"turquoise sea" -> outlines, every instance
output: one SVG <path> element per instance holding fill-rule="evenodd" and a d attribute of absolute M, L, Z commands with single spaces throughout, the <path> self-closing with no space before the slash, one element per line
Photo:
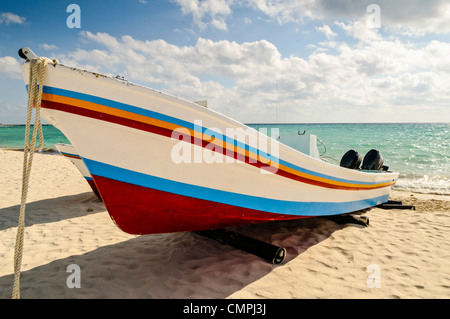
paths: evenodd
<path fill-rule="evenodd" d="M 280 134 L 297 134 L 298 131 L 316 135 L 323 143 L 318 143 L 319 151 L 325 160 L 331 163 L 338 163 L 345 152 L 352 148 L 357 151 L 363 156 L 371 149 L 378 149 L 384 157 L 384 164 L 392 171 L 398 171 L 400 175 L 396 188 L 426 193 L 433 193 L 450 195 L 450 123 L 404 123 L 322 124 L 248 124 L 255 129 L 267 129 L 268 135 L 273 128 L 278 128 Z M 24 126 L 0 126 L 0 147 L 23 148 Z M 45 148 L 54 148 L 54 144 L 60 142 L 69 143 L 65 136 L 57 129 L 49 124 L 43 127 Z"/>
<path fill-rule="evenodd" d="M 445 194 L 450 195 L 450 123 L 371 123 L 353 124 L 256 124 L 248 125 L 256 129 L 265 128 L 270 136 L 270 128 L 279 127 L 279 135 L 301 133 L 314 134 L 324 143 L 325 148 L 321 143 L 317 143 L 319 151 L 326 161 L 338 164 L 344 153 L 353 148 L 363 157 L 371 149 L 379 150 L 384 158 L 384 165 L 388 166 L 390 171 L 396 171 L 401 174 L 395 188 L 425 193 Z"/>

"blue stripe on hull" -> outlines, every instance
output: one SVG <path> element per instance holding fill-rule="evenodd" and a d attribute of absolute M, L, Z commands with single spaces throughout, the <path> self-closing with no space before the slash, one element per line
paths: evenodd
<path fill-rule="evenodd" d="M 121 168 L 89 159 L 83 158 L 83 160 L 90 171 L 91 175 L 104 177 L 127 183 L 185 196 L 252 209 L 274 213 L 302 216 L 320 216 L 342 214 L 368 208 L 387 201 L 389 196 L 388 194 L 373 198 L 347 202 L 309 202 L 287 201 L 254 196 L 224 191 L 190 184 L 178 182 Z"/>
<path fill-rule="evenodd" d="M 202 134 L 214 134 L 214 138 L 254 153 L 299 172 L 322 178 L 328 179 L 332 181 L 355 184 L 370 185 L 392 182 L 392 179 L 374 182 L 370 181 L 351 180 L 328 175 L 307 169 L 281 159 L 271 154 L 262 151 L 240 141 L 202 126 L 170 116 L 153 111 L 141 108 L 131 105 L 91 95 L 53 87 L 44 86 L 43 91 L 45 93 L 68 97 L 90 102 L 125 111 L 174 124 L 196 131 Z M 373 174 L 378 174 L 382 172 L 372 171 Z"/>

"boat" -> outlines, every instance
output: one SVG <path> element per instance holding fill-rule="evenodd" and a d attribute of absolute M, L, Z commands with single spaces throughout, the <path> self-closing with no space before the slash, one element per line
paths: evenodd
<path fill-rule="evenodd" d="M 55 146 L 60 154 L 71 161 L 82 175 L 85 179 L 97 197 L 101 199 L 100 193 L 99 192 L 91 175 L 90 174 L 88 169 L 73 145 L 62 143 L 56 143 Z"/>
<path fill-rule="evenodd" d="M 390 191 L 398 177 L 398 173 L 380 169 L 374 170 L 342 167 L 295 149 L 282 141 L 279 135 L 256 130 L 211 108 L 127 81 L 120 77 L 112 77 L 63 65 L 53 61 L 45 66 L 42 99 L 40 111 L 42 117 L 61 131 L 75 148 L 90 174 L 111 218 L 121 230 L 131 234 L 145 234 L 209 230 L 265 222 L 347 214 L 388 202 Z M 37 57 L 27 47 L 19 54 L 27 60 L 21 66 L 26 87 L 29 83 L 30 61 Z"/>

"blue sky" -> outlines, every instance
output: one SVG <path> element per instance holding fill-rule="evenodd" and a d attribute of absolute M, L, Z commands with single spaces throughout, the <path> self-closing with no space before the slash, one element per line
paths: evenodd
<path fill-rule="evenodd" d="M 297 0 L 187 0 L 31 1 L 16 1 L 2 0 L 0 7 L 0 123 L 23 123 L 25 119 L 26 94 L 20 71 L 21 60 L 16 53 L 20 47 L 29 46 L 37 55 L 58 59 L 61 63 L 113 76 L 120 75 L 131 81 L 193 101 L 207 99 L 210 108 L 246 123 L 303 122 L 445 122 L 450 120 L 450 4 L 444 0 L 408 1 Z M 66 21 L 70 14 L 66 8 L 71 4 L 77 4 L 81 10 L 81 28 L 68 28 Z"/>

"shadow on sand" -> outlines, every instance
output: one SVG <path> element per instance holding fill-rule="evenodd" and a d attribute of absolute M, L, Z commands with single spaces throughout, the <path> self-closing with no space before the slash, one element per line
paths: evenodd
<path fill-rule="evenodd" d="M 81 255 L 75 255 L 48 263 L 23 272 L 21 276 L 21 298 L 105 298 L 158 298 L 167 299 L 176 298 L 180 299 L 197 298 L 224 298 L 268 274 L 277 267 L 283 267 L 307 249 L 328 238 L 335 231 L 349 225 L 339 225 L 331 221 L 319 218 L 310 218 L 291 221 L 273 222 L 233 228 L 232 230 L 251 237 L 285 247 L 287 251 L 287 257 L 283 264 L 275 266 L 255 256 L 193 233 L 158 234 L 141 236 L 112 245 L 103 246 Z M 67 272 L 67 267 L 73 263 L 80 267 L 80 278 L 81 288 L 68 288 L 67 281 L 71 273 Z M 13 280 L 13 274 L 0 277 L 0 298 L 10 298 Z M 87 201 L 94 195 L 82 194 L 73 197 L 74 202 Z M 71 217 L 62 215 L 55 217 L 53 221 Z M 363 227 L 352 224 L 351 227 Z M 30 223 L 37 223 L 31 219 Z"/>
<path fill-rule="evenodd" d="M 25 226 L 27 227 L 35 224 L 56 222 L 67 219 L 88 215 L 105 209 L 104 204 L 91 192 L 82 193 L 74 195 L 64 196 L 27 203 L 26 210 Z M 0 231 L 17 226 L 20 209 L 20 205 L 16 205 L 0 209 Z M 70 205 L 71 209 L 66 209 Z M 73 209 L 75 207 L 78 209 Z"/>

